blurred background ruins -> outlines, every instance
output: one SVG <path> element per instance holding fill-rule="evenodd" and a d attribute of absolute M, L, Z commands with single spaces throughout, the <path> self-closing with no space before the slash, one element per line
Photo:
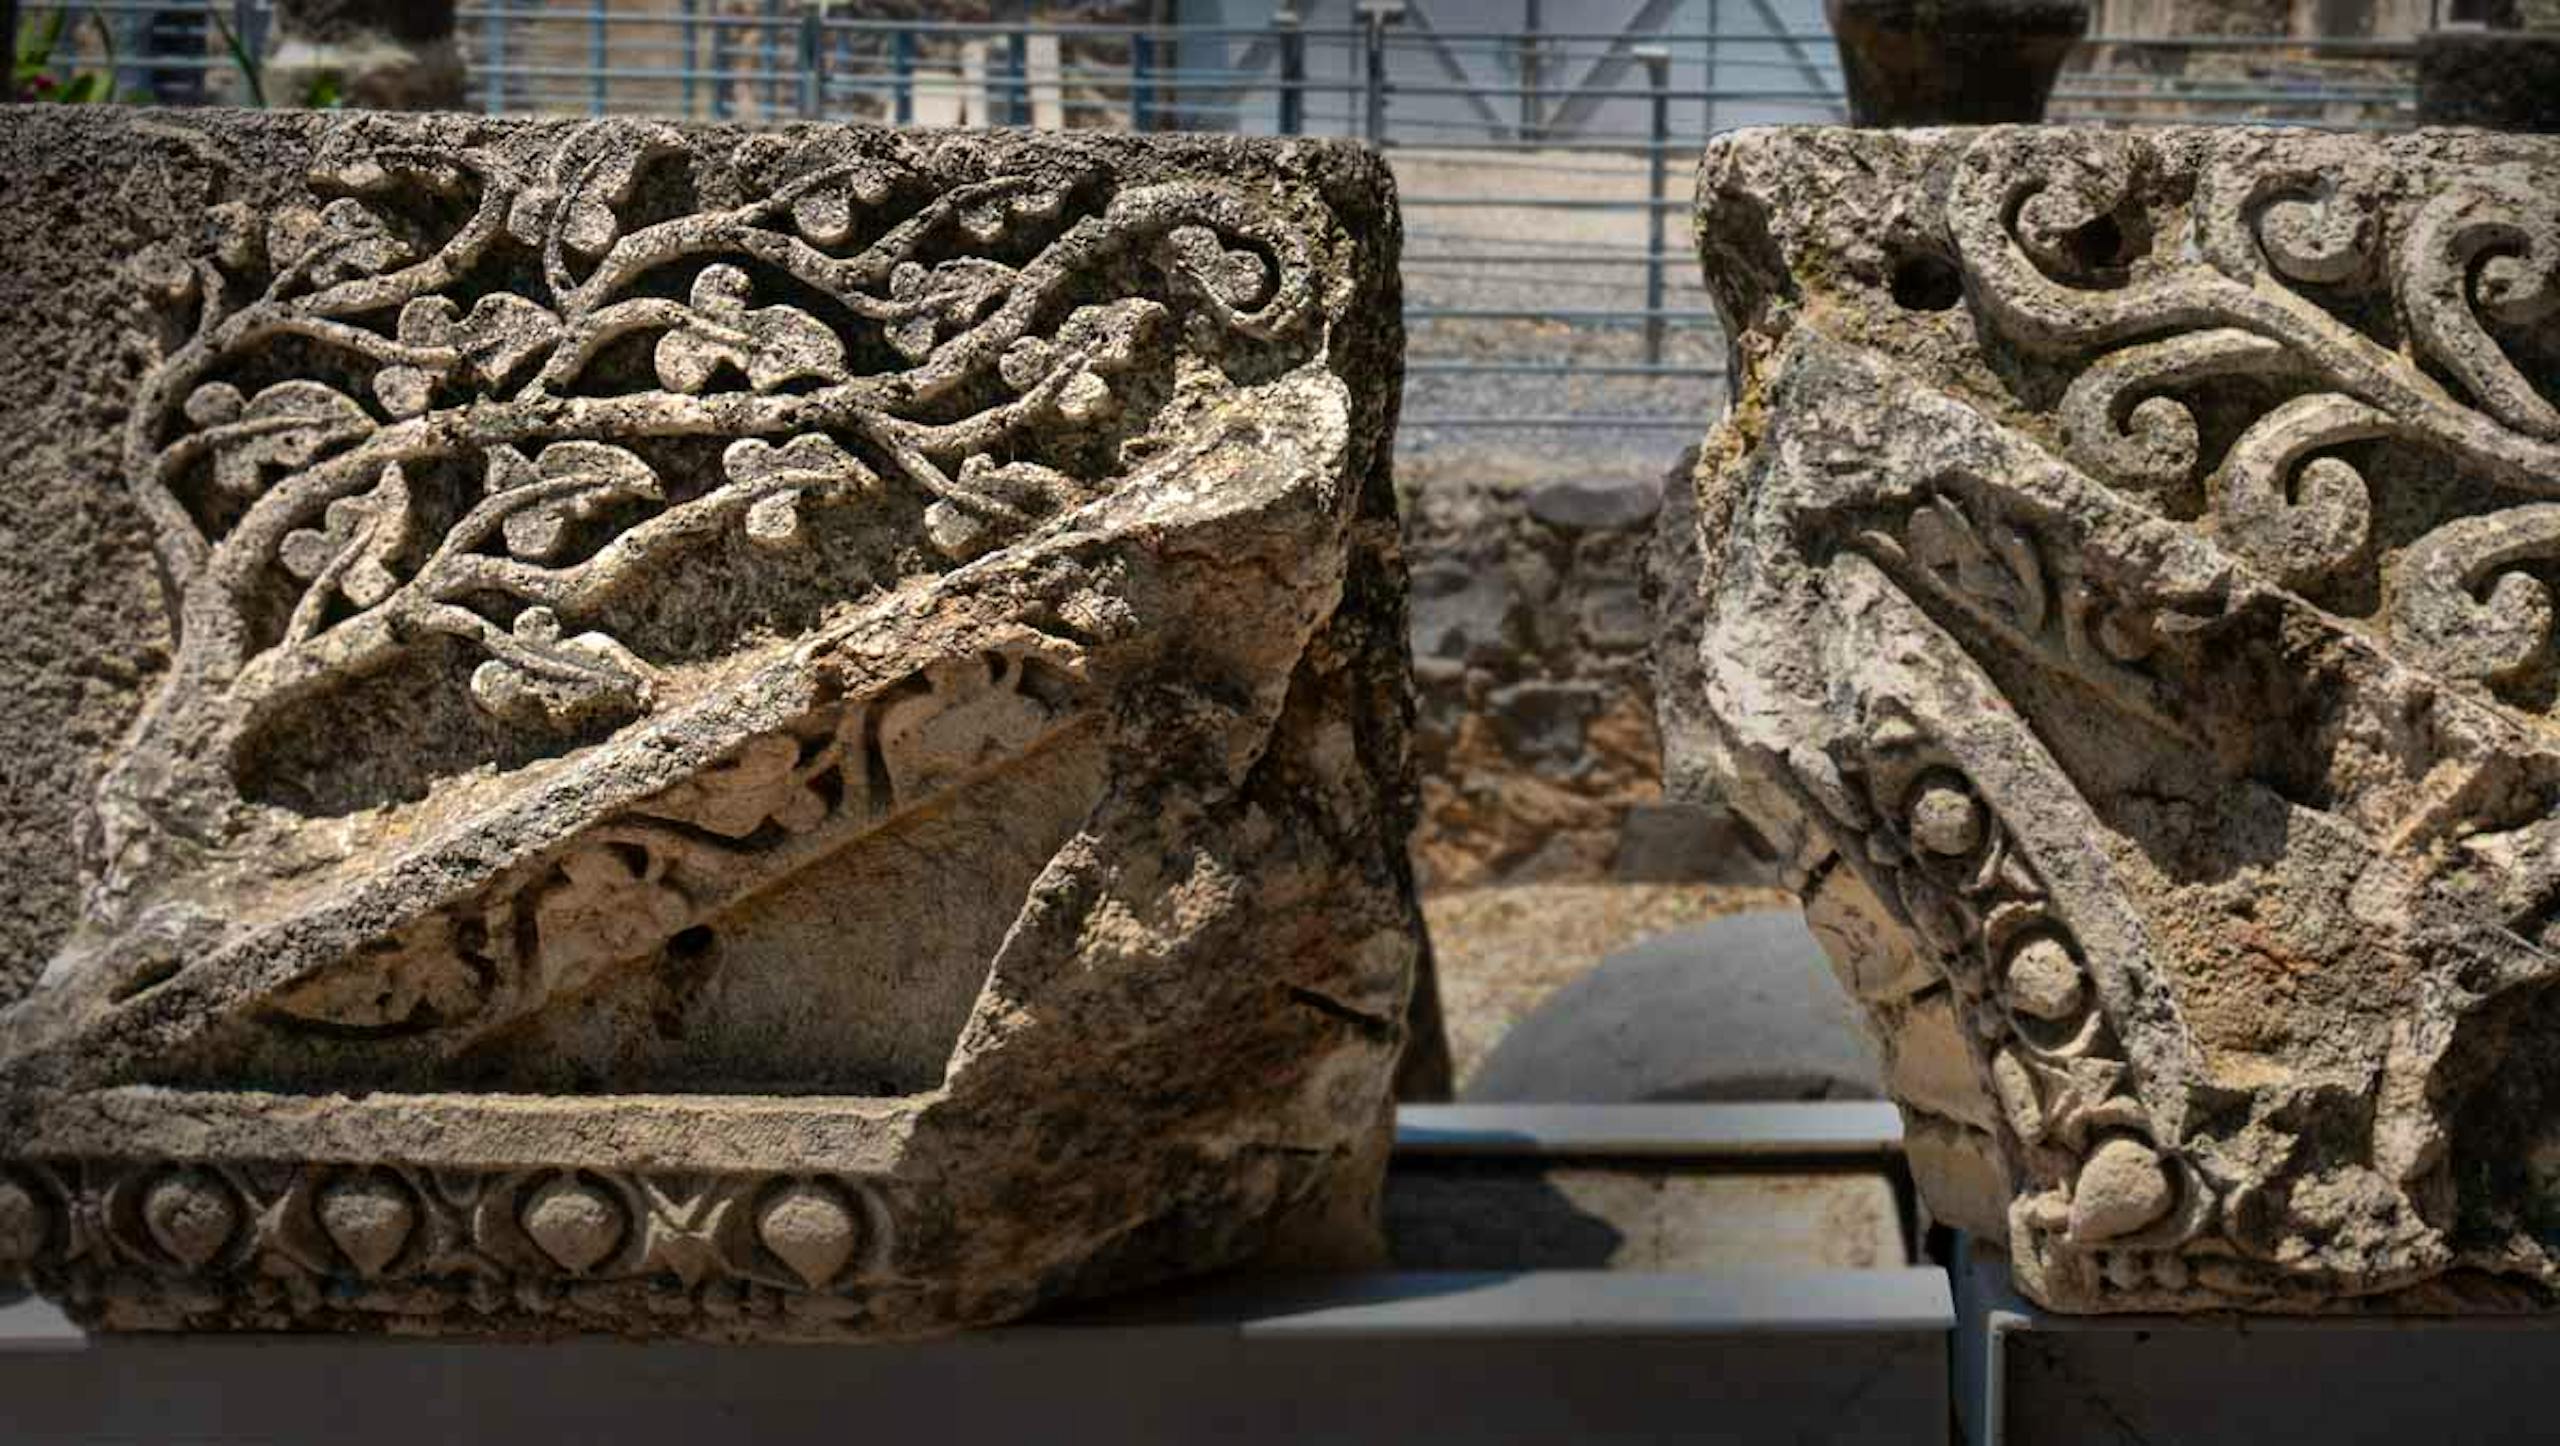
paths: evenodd
<path fill-rule="evenodd" d="M 1789 905 L 1744 830 L 1709 804 L 1667 804 L 1647 655 L 1646 559 L 1672 462 L 1719 407 L 1725 345 L 1699 283 L 1688 237 L 1688 175 L 1706 136 L 1739 125 L 1843 119 L 1841 70 L 1820 0 L 1014 0 L 520 0 L 442 5 L 403 0 L 100 0 L 16 7 L 18 99 L 193 104 L 447 106 L 499 114 L 658 116 L 764 124 L 812 120 L 1355 136 L 1386 149 L 1402 188 L 1408 370 L 1398 462 L 1410 552 L 1425 821 L 1417 842 L 1460 1079 L 1477 1073 L 1497 1040 L 1606 954 L 1725 913 Z M 2560 0 L 2100 0 L 2047 111 L 2054 121 L 2279 120 L 2368 129 L 2415 123 L 2421 37 L 2451 29 L 2560 27 Z M 1741 957 L 1707 963 L 1732 975 L 1699 999 L 1696 968 L 1679 984 L 1689 1009 L 1743 1007 L 1714 989 L 1805 994 L 1749 1006 L 1847 1028 L 1806 943 L 1796 976 Z M 1663 985 L 1636 950 L 1613 996 L 1579 1003 L 1621 1032 L 1652 1013 Z M 1627 1094 L 1713 1096 L 1718 1081 L 1666 1069 Z M 1856 1079 L 1828 1078 L 1803 1092 L 1863 1092 Z"/>

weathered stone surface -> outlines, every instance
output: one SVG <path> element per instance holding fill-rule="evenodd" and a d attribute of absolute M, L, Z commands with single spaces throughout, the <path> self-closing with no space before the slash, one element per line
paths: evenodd
<path fill-rule="evenodd" d="M 1373 1249 L 1383 1124 L 1416 957 L 1402 579 L 1388 462 L 1397 362 L 1396 225 L 1384 170 L 1353 146 L 803 128 L 778 132 L 357 115 L 152 114 L 94 108 L 15 112 L 0 129 L 0 253 L 9 257 L 0 395 L 24 448 L 9 473 L 9 675 L 33 685 L 8 725 L 13 908 L 0 1027 L 0 1260 L 102 1327 L 893 1336 L 999 1319 L 1047 1301 L 1268 1254 L 1301 1259 Z M 145 603 L 156 562 L 173 622 Z"/>
<path fill-rule="evenodd" d="M 1732 799 L 1785 847 L 1815 931 L 1878 1028 L 1913 1127 L 1915 1167 L 1941 1218 L 2005 1233 L 2023 1288 L 2056 1309 L 2525 1309 L 2560 1302 L 2560 1208 L 2547 1164 L 2560 1144 L 2560 862 L 2551 561 L 2560 551 L 2560 181 L 2560 146 L 2472 132 L 2376 138 L 2278 130 L 1751 132 L 1712 145 L 1700 179 L 1704 263 L 1732 332 L 1740 386 L 1699 478 L 1703 610 L 1692 677 Z"/>

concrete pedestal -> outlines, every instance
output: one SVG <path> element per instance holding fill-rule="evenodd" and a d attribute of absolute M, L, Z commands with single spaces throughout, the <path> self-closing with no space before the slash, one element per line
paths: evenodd
<path fill-rule="evenodd" d="M 37 1301 L 0 1309 L 0 1434 L 14 1446 L 80 1442 L 342 1443 L 667 1442 L 911 1437 L 943 1443 L 1497 1443 L 1816 1440 L 1833 1443 L 1944 1442 L 1951 1310 L 1944 1274 L 1892 1258 L 1862 1269 L 1788 1263 L 1781 1237 L 1757 1263 L 1678 1270 L 1456 1269 L 1212 1281 L 1002 1329 L 909 1345 L 745 1347 L 588 1341 L 524 1345 L 294 1336 L 85 1337 Z M 1456 1190 L 1449 1168 L 1472 1158 L 1517 1192 L 1500 1167 L 1666 1171 L 1834 1181 L 1891 1163 L 1892 1110 L 1876 1105 L 1409 1110 L 1398 1165 Z M 1774 1227 L 1747 1211 L 1724 1233 L 1747 1237 Z M 1709 1218 L 1687 1223 L 1702 1241 L 1717 1229 Z"/>
<path fill-rule="evenodd" d="M 2061 1316 L 2041 1312 L 2009 1290 L 2007 1260 L 1966 1241 L 1953 1272 L 1959 1320 L 1955 1347 L 1957 1407 L 1968 1446 L 2103 1446 L 2144 1442 L 2208 1446 L 2314 1441 L 2336 1446 L 2373 1442 L 2541 1440 L 2552 1431 L 2548 1384 L 2560 1366 L 2560 1323 L 2535 1319 L 2375 1317 Z"/>

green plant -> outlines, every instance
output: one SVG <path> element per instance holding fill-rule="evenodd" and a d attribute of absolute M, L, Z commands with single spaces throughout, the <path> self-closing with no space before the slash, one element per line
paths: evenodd
<path fill-rule="evenodd" d="M 225 18 L 219 8 L 210 8 L 207 13 L 216 29 L 227 56 L 241 77 L 244 89 L 244 103 L 250 107 L 263 109 L 268 105 L 264 90 L 263 67 L 244 41 Z"/>
<path fill-rule="evenodd" d="M 97 38 L 107 64 L 105 72 L 67 72 L 73 56 L 58 56 L 71 29 L 73 13 L 68 7 L 22 23 L 13 39 L 9 99 L 21 102 L 77 104 L 115 99 L 110 79 L 117 62 L 113 31 L 93 9 L 80 12 Z"/>

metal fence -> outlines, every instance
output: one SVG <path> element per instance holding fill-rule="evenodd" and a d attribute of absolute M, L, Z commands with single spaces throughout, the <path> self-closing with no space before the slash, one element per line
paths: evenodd
<path fill-rule="evenodd" d="M 1660 465 L 1666 433 L 1697 433 L 1715 401 L 1723 352 L 1686 241 L 1687 163 L 1711 133 L 1737 124 L 1842 118 L 1838 65 L 1815 0 L 1633 0 L 1573 6 L 1569 25 L 1543 25 L 1538 0 L 1508 0 L 1504 27 L 1454 25 L 1468 0 L 1319 0 L 1271 9 L 1262 23 L 1215 26 L 1017 20 L 1001 23 L 862 18 L 811 0 L 505 0 L 459 10 L 474 105 L 491 113 L 643 114 L 758 123 L 821 119 L 1357 136 L 1383 148 L 1397 171 L 1407 221 L 1408 449 L 1467 452 L 1470 464 L 1596 468 Z M 2408 125 L 2413 112 L 2408 45 L 2286 37 L 2095 37 L 2054 98 L 2057 120 L 2290 120 L 2358 128 Z M 178 102 L 247 98 L 272 19 L 261 0 L 100 0 L 100 4 L 30 8 L 30 24 L 69 13 L 66 47 L 111 70 L 118 93 Z M 1474 435 L 1498 438 L 1505 459 L 1483 464 Z"/>

